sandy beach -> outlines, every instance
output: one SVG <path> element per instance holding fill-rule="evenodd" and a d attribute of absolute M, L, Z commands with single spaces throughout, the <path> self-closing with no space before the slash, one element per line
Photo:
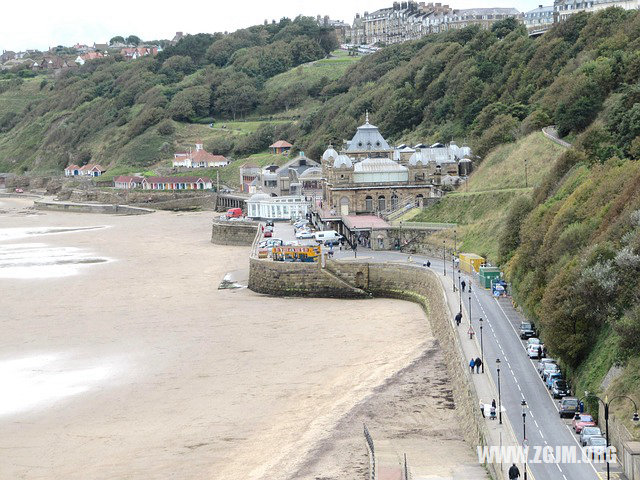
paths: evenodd
<path fill-rule="evenodd" d="M 0 373 L 6 394 L 0 401 L 0 478 L 43 479 L 214 479 L 361 478 L 366 465 L 361 423 L 368 422 L 375 437 L 402 445 L 405 451 L 432 451 L 423 461 L 433 464 L 436 474 L 449 475 L 461 461 L 473 461 L 471 449 L 462 442 L 440 351 L 422 309 L 412 303 L 390 300 L 277 299 L 258 295 L 246 289 L 217 289 L 226 273 L 247 268 L 247 248 L 214 246 L 209 242 L 211 212 L 179 213 L 161 212 L 140 216 L 26 212 L 29 200 L 0 198 L 0 275 L 1 308 Z M 72 229 L 68 231 L 34 231 L 41 228 Z"/>

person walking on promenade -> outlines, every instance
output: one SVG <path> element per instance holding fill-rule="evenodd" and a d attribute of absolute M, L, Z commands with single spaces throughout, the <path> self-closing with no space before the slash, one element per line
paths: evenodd
<path fill-rule="evenodd" d="M 538 346 L 538 350 L 537 351 L 539 360 L 540 359 L 544 358 L 543 357 L 543 351 L 542 346 Z"/>
<path fill-rule="evenodd" d="M 465 280 L 462 280 L 461 284 L 462 290 L 462 292 L 465 292 L 466 284 Z"/>
<path fill-rule="evenodd" d="M 455 319 L 457 326 L 460 326 L 462 318 L 462 313 L 460 312 L 458 312 L 455 317 Z"/>
<path fill-rule="evenodd" d="M 475 361 L 473 358 L 471 359 L 469 364 L 472 375 L 474 372 Z"/>
<path fill-rule="evenodd" d="M 474 364 L 476 368 L 476 373 L 480 374 L 480 368 L 482 364 L 482 361 L 478 356 L 475 360 Z"/>
<path fill-rule="evenodd" d="M 509 480 L 516 480 L 520 478 L 520 472 L 518 468 L 514 463 L 510 468 L 508 472 Z"/>

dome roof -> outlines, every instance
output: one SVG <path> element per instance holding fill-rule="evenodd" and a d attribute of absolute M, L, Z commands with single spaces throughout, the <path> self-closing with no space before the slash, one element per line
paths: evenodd
<path fill-rule="evenodd" d="M 321 176 L 322 172 L 322 170 L 318 167 L 313 167 L 309 168 L 299 175 L 300 178 L 306 178 L 318 176 Z"/>
<path fill-rule="evenodd" d="M 412 154 L 409 160 L 409 164 L 413 166 L 417 166 L 419 162 L 421 165 L 425 165 L 428 163 L 428 159 L 424 158 L 421 151 L 417 151 Z"/>
<path fill-rule="evenodd" d="M 253 195 L 249 198 L 249 201 L 254 202 L 271 198 L 268 194 L 260 192 Z"/>
<path fill-rule="evenodd" d="M 407 168 L 399 164 L 388 158 L 367 158 L 355 164 L 354 169 L 355 172 L 403 172 L 407 170 Z"/>
<path fill-rule="evenodd" d="M 336 168 L 351 168 L 353 167 L 353 163 L 350 157 L 344 154 L 340 154 L 342 155 L 338 155 L 334 162 L 333 167 Z"/>
<path fill-rule="evenodd" d="M 339 156 L 335 149 L 330 145 L 325 151 L 322 156 L 322 161 L 326 161 L 330 159 L 335 159 Z"/>

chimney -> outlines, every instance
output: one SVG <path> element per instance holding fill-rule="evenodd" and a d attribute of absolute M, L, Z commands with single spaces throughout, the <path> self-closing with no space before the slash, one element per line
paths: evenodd
<path fill-rule="evenodd" d="M 543 8 L 543 5 L 539 5 L 538 9 L 539 8 Z"/>
<path fill-rule="evenodd" d="M 198 140 L 196 144 L 195 143 L 196 151 L 200 151 L 203 150 L 203 145 L 202 140 Z"/>

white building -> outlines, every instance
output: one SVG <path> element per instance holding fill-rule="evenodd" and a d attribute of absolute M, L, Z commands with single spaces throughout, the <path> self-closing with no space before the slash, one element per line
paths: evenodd
<path fill-rule="evenodd" d="M 256 193 L 246 201 L 247 205 L 247 216 L 256 219 L 289 220 L 291 219 L 305 217 L 310 210 L 310 203 L 302 196 L 290 196 L 272 197 L 264 193 Z"/>

